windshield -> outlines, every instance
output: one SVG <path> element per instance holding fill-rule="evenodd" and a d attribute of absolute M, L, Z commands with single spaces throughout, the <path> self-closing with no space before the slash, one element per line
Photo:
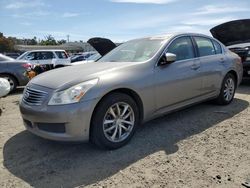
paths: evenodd
<path fill-rule="evenodd" d="M 146 61 L 153 57 L 163 44 L 164 40 L 160 38 L 145 38 L 147 39 L 142 39 L 134 40 L 124 43 L 117 47 L 113 50 L 100 59 L 98 62 L 141 62 Z"/>

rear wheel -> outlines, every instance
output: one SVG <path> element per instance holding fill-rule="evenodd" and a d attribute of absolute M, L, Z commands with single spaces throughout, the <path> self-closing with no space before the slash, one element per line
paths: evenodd
<path fill-rule="evenodd" d="M 121 93 L 113 93 L 104 98 L 98 106 L 94 113 L 92 120 L 91 129 L 92 127 L 91 134 L 91 141 L 98 146 L 102 148 L 112 149 L 116 149 L 125 145 L 132 137 L 138 124 L 139 120 L 139 115 L 138 108 L 134 100 L 129 96 L 125 94 Z"/>
<path fill-rule="evenodd" d="M 220 94 L 216 100 L 217 103 L 221 105 L 226 105 L 231 103 L 234 97 L 236 88 L 236 79 L 234 75 L 230 73 L 228 73 L 225 77 L 223 81 L 221 89 Z"/>
<path fill-rule="evenodd" d="M 17 85 L 17 81 L 16 78 L 13 77 L 13 76 L 6 74 L 2 74 L 4 75 L 0 75 L 1 78 L 5 78 L 7 81 L 8 79 L 8 81 L 10 85 L 10 92 L 12 92 L 16 89 Z"/>

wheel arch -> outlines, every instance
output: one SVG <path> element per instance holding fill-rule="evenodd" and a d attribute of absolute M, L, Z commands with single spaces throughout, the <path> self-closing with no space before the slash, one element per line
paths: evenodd
<path fill-rule="evenodd" d="M 234 70 L 229 70 L 231 71 L 227 72 L 227 74 L 232 74 L 235 78 L 237 80 L 235 80 L 238 86 L 238 78 L 239 80 L 237 72 Z"/>
<path fill-rule="evenodd" d="M 16 75 L 8 72 L 2 72 L 1 71 L 0 76 L 3 75 L 8 75 L 12 77 L 16 80 L 17 84 L 18 87 L 20 84 L 18 78 L 15 76 Z"/>

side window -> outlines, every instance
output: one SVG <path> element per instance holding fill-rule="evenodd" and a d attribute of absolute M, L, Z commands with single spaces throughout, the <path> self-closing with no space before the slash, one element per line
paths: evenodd
<path fill-rule="evenodd" d="M 40 60 L 44 60 L 53 59 L 53 53 L 51 52 L 39 52 L 37 55 L 37 59 Z"/>
<path fill-rule="evenodd" d="M 55 52 L 59 59 L 67 59 L 68 57 L 66 53 L 62 51 L 57 51 Z"/>
<path fill-rule="evenodd" d="M 213 40 L 214 47 L 215 49 L 215 53 L 218 54 L 222 54 L 222 50 L 221 45 L 217 42 Z"/>
<path fill-rule="evenodd" d="M 169 46 L 167 52 L 172 53 L 176 55 L 176 61 L 181 60 L 190 59 L 195 57 L 193 49 L 193 47 L 191 39 L 188 37 L 180 37 L 173 41 Z"/>
<path fill-rule="evenodd" d="M 195 40 L 198 48 L 198 50 L 200 57 L 205 56 L 213 55 L 215 54 L 215 50 L 212 42 L 210 39 L 202 37 L 194 37 Z"/>
<path fill-rule="evenodd" d="M 31 52 L 27 54 L 24 59 L 27 60 L 36 60 L 36 52 Z"/>

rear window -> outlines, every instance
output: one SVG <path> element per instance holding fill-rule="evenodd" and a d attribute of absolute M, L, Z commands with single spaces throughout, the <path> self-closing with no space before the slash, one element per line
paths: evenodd
<path fill-rule="evenodd" d="M 213 40 L 214 47 L 215 49 L 215 53 L 217 54 L 221 54 L 222 53 L 222 49 L 220 44 L 217 42 Z"/>
<path fill-rule="evenodd" d="M 68 58 L 67 54 L 63 51 L 57 51 L 55 52 L 59 59 L 67 59 Z"/>
<path fill-rule="evenodd" d="M 200 57 L 205 56 L 213 55 L 215 54 L 215 50 L 212 42 L 210 39 L 202 37 L 194 37 L 195 40 L 197 45 Z"/>

